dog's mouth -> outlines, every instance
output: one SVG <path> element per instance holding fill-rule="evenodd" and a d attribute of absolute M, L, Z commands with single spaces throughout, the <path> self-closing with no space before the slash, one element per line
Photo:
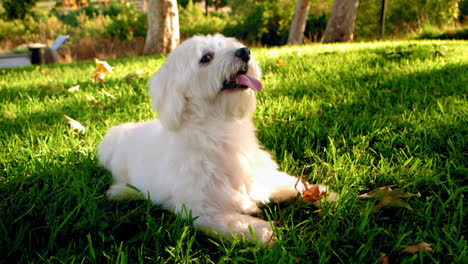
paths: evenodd
<path fill-rule="evenodd" d="M 221 90 L 226 90 L 245 89 L 250 88 L 255 91 L 259 91 L 262 89 L 262 85 L 259 80 L 253 77 L 246 74 L 248 69 L 245 66 L 229 79 L 223 82 L 223 86 Z"/>

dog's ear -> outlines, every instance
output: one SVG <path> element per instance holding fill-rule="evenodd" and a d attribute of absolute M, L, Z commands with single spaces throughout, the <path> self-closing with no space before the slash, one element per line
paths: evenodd
<path fill-rule="evenodd" d="M 185 100 L 182 87 L 178 87 L 179 81 L 170 79 L 171 73 L 167 72 L 167 69 L 163 66 L 151 79 L 149 82 L 150 90 L 150 95 L 152 98 L 152 106 L 157 113 L 157 117 L 169 130 L 176 130 L 180 127 L 182 120 L 182 115 L 185 105 Z"/>

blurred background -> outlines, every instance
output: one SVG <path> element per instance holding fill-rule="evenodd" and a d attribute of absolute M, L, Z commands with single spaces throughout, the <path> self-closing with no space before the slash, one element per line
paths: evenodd
<path fill-rule="evenodd" d="M 70 36 L 58 51 L 60 60 L 65 61 L 90 59 L 94 57 L 107 58 L 142 55 L 148 30 L 148 0 L 63 0 L 53 1 L 31 0 L 0 0 L 0 54 L 6 54 L 27 52 L 27 46 L 33 43 L 43 43 L 50 46 L 59 35 Z M 285 45 L 288 41 L 288 36 L 298 1 L 284 0 L 178 0 L 177 5 L 179 20 L 180 41 L 193 35 L 219 33 L 237 38 L 248 45 L 259 46 Z M 352 0 L 358 3 L 353 34 L 353 42 L 381 40 L 421 39 L 466 39 L 468 35 L 468 0 Z M 322 42 L 333 4 L 333 0 L 310 0 L 303 36 L 303 44 Z M 385 4 L 385 20 L 382 26 L 382 12 Z"/>

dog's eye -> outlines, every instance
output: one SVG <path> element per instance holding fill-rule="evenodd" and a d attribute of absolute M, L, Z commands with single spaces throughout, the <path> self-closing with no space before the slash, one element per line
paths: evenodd
<path fill-rule="evenodd" d="M 204 54 L 200 60 L 200 63 L 209 63 L 213 58 L 213 54 L 211 53 L 208 53 Z"/>

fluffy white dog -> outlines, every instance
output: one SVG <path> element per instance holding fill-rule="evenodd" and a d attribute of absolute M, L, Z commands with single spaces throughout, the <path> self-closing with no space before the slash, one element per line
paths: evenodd
<path fill-rule="evenodd" d="M 112 128 L 99 145 L 98 153 L 101 164 L 112 172 L 115 182 L 108 191 L 109 197 L 114 199 L 131 198 L 135 191 L 127 185 L 134 186 L 154 202 L 177 213 L 182 213 L 184 207 L 196 218 L 194 226 L 210 234 L 219 233 L 227 237 L 235 233 L 252 240 L 249 225 L 259 242 L 269 242 L 273 234 L 270 222 L 249 215 L 259 210 L 258 204 L 289 199 L 296 196 L 298 192 L 295 187 L 297 179 L 277 170 L 277 165 L 258 143 L 251 117 L 256 105 L 254 93 L 263 87 L 258 80 L 261 74 L 259 67 L 248 49 L 234 39 L 219 35 L 209 36 L 196 36 L 184 42 L 170 54 L 162 67 L 150 80 L 150 93 L 158 120 L 144 123 L 128 123 Z M 307 186 L 301 186 L 302 191 Z"/>

